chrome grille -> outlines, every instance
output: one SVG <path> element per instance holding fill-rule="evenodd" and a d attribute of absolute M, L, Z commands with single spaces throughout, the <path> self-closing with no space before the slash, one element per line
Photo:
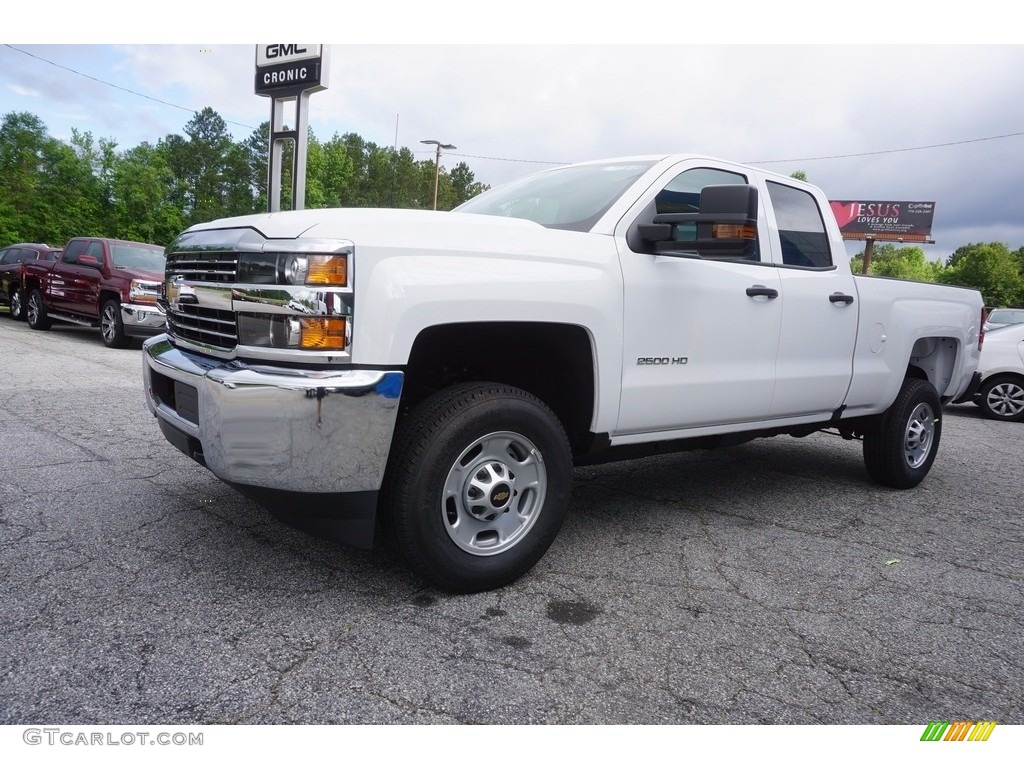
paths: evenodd
<path fill-rule="evenodd" d="M 213 309 L 196 305 L 182 304 L 179 308 L 167 312 L 168 328 L 172 335 L 180 339 L 198 344 L 207 345 L 224 348 L 234 348 L 237 343 L 237 329 L 235 312 Z"/>
<path fill-rule="evenodd" d="M 167 317 L 168 330 L 176 338 L 196 344 L 231 349 L 237 345 L 237 330 L 235 314 L 231 311 L 216 309 L 196 304 L 179 303 L 168 306 Z M 166 258 L 165 280 L 181 280 L 187 283 L 220 285 L 233 284 L 237 279 L 239 252 L 223 250 L 172 251 Z M 166 293 L 166 282 L 161 285 L 162 293 Z"/>
<path fill-rule="evenodd" d="M 353 298 L 351 284 L 353 245 L 350 241 L 300 238 L 269 241 L 252 228 L 186 231 L 168 249 L 164 281 L 160 285 L 160 305 L 167 312 L 167 332 L 174 344 L 225 359 L 233 358 L 241 347 L 243 355 L 258 359 L 294 361 L 324 359 L 331 362 L 349 358 Z M 286 325 L 290 334 L 293 325 L 284 323 L 284 318 L 295 316 L 310 318 L 344 316 L 345 343 L 336 349 L 320 350 L 292 348 L 290 339 L 275 333 Z M 286 266 L 289 256 L 305 254 L 341 255 L 347 262 L 345 285 L 309 285 L 289 283 Z"/>
<path fill-rule="evenodd" d="M 179 276 L 189 281 L 232 283 L 236 280 L 239 253 L 230 251 L 190 251 L 172 253 L 167 256 L 165 273 L 168 278 Z"/>

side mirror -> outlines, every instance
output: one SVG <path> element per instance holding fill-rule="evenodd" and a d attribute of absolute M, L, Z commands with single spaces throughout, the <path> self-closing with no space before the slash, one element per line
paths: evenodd
<path fill-rule="evenodd" d="M 757 187 L 750 185 L 710 185 L 701 190 L 699 213 L 668 213 L 655 215 L 654 223 L 638 227 L 641 238 L 651 244 L 653 252 L 657 254 L 710 258 L 756 258 L 758 196 Z"/>
<path fill-rule="evenodd" d="M 83 266 L 93 267 L 94 268 L 99 269 L 101 265 L 99 260 L 95 256 L 83 254 L 84 255 L 79 256 L 78 263 Z"/>

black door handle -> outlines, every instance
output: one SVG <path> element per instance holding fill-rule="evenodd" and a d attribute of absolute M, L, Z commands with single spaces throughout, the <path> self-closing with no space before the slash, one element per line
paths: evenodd
<path fill-rule="evenodd" d="M 833 303 L 843 303 L 848 305 L 854 303 L 854 296 L 837 292 L 829 295 L 829 301 Z"/>
<path fill-rule="evenodd" d="M 776 298 L 778 295 L 778 291 L 774 289 L 761 285 L 754 285 L 746 289 L 746 294 L 751 297 L 763 296 L 769 298 Z"/>

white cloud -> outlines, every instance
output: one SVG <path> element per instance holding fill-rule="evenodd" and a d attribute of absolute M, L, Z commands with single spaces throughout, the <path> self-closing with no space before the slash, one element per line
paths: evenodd
<path fill-rule="evenodd" d="M 31 98 L 38 98 L 42 95 L 39 91 L 32 89 L 23 87 L 17 84 L 8 84 L 9 89 L 19 96 Z"/>

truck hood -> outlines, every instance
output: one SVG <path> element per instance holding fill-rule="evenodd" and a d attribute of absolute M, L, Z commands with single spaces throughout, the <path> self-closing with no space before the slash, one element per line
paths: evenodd
<path fill-rule="evenodd" d="M 130 279 L 139 279 L 151 281 L 159 283 L 163 281 L 164 277 L 163 272 L 158 271 L 156 272 L 134 267 L 122 267 L 111 270 L 111 274 L 121 276 Z"/>
<path fill-rule="evenodd" d="M 510 248 L 520 255 L 538 255 L 557 247 L 556 242 L 592 236 L 585 233 L 549 229 L 528 220 L 475 214 L 401 209 L 344 209 L 319 209 L 261 214 L 217 220 L 194 226 L 185 234 L 209 230 L 251 228 L 268 239 L 325 238 L 350 240 L 360 252 L 360 246 L 389 249 L 398 252 L 421 251 L 443 251 L 451 255 L 461 252 L 474 253 L 500 252 Z"/>

